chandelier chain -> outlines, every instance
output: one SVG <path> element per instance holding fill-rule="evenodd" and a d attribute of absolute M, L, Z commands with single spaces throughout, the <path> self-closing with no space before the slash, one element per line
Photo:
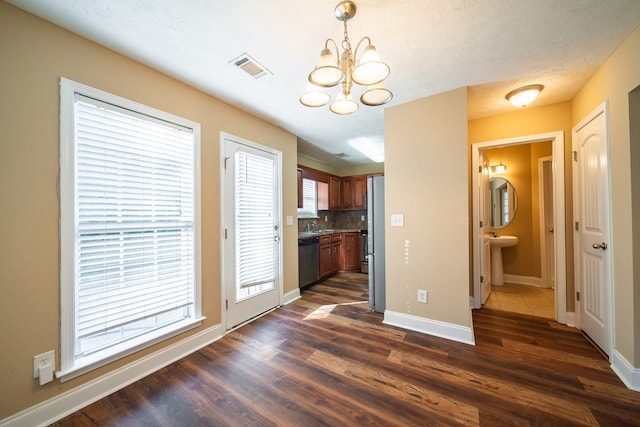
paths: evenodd
<path fill-rule="evenodd" d="M 347 25 L 347 20 L 345 19 L 343 25 L 344 23 L 344 38 L 342 44 L 343 49 L 351 54 L 351 45 L 348 34 Z"/>

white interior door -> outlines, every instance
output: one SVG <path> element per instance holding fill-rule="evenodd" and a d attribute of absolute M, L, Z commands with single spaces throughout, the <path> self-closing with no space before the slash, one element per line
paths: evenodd
<path fill-rule="evenodd" d="M 610 308 L 611 296 L 611 260 L 609 247 L 610 243 L 610 205 L 608 155 L 607 109 L 604 103 L 573 129 L 574 159 L 574 178 L 576 201 L 574 208 L 577 223 L 576 230 L 577 289 L 579 293 L 580 321 L 582 330 L 606 353 L 610 355 L 611 341 L 611 312 Z"/>
<path fill-rule="evenodd" d="M 225 137 L 224 142 L 224 207 L 223 254 L 224 258 L 223 273 L 227 330 L 279 305 L 281 291 L 280 276 L 280 206 L 281 195 L 279 153 L 246 141 L 241 142 Z"/>

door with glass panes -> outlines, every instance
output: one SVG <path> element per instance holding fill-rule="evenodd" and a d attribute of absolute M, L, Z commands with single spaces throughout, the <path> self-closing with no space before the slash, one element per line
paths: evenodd
<path fill-rule="evenodd" d="M 280 255 L 281 251 L 280 212 L 281 189 L 280 178 L 280 152 L 229 135 L 223 136 L 224 150 L 223 166 L 224 170 L 224 224 L 223 237 L 224 255 L 224 299 L 223 304 L 226 311 L 226 327 L 230 329 L 279 305 L 281 292 Z"/>

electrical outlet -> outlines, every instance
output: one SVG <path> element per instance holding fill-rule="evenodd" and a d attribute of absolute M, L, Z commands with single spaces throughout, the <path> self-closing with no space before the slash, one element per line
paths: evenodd
<path fill-rule="evenodd" d="M 427 303 L 427 291 L 425 290 L 418 290 L 418 292 L 417 301 L 420 303 Z"/>
<path fill-rule="evenodd" d="M 52 350 L 47 352 L 37 355 L 33 357 L 33 375 L 34 379 L 40 377 L 40 369 L 48 366 L 52 366 L 52 371 L 55 366 L 55 354 L 54 350 Z"/>
<path fill-rule="evenodd" d="M 361 215 L 361 221 L 365 221 L 365 215 Z"/>
<path fill-rule="evenodd" d="M 291 216 L 286 216 L 286 225 L 293 225 L 293 217 Z"/>
<path fill-rule="evenodd" d="M 404 215 L 402 214 L 392 214 L 391 217 L 391 226 L 396 227 L 403 227 L 404 225 Z"/>

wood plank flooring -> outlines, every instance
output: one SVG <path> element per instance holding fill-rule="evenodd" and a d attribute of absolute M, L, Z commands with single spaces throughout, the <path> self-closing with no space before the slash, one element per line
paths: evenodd
<path fill-rule="evenodd" d="M 610 369 L 609 364 L 576 330 L 542 318 L 485 309 L 473 311 L 476 345 L 472 346 L 384 325 L 382 315 L 368 310 L 366 276 L 358 273 L 344 273 L 302 291 L 302 298 L 234 331 L 215 343 L 53 424 L 59 426 L 495 426 L 640 426 L 640 393 L 628 390 Z"/>

